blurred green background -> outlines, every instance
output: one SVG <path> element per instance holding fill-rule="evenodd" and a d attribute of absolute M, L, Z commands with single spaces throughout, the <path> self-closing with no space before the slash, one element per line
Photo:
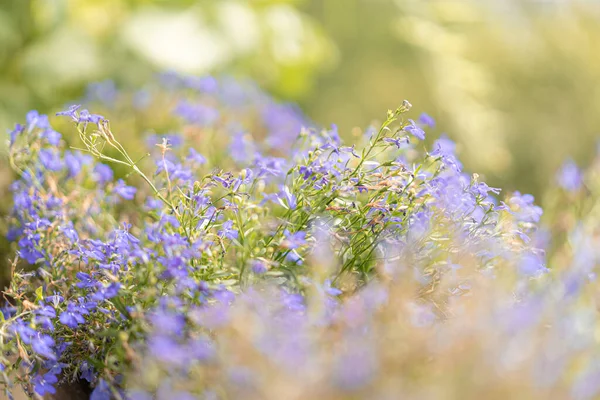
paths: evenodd
<path fill-rule="evenodd" d="M 595 155 L 600 129 L 600 1 L 438 0 L 252 0 L 0 0 L 0 129 L 4 132 L 33 108 L 49 113 L 84 95 L 86 83 L 113 78 L 118 88 L 142 85 L 159 71 L 170 70 L 194 74 L 227 73 L 253 78 L 277 97 L 298 103 L 311 119 L 325 126 L 335 122 L 348 137 L 354 127 L 365 127 L 407 98 L 418 112 L 427 111 L 458 145 L 467 170 L 480 172 L 493 185 L 538 195 L 550 184 L 558 166 L 569 156 L 583 164 Z M 3 171 L 0 186 L 4 192 L 10 175 Z"/>

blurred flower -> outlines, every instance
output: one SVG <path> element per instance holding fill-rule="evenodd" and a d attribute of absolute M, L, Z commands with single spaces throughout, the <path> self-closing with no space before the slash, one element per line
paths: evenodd
<path fill-rule="evenodd" d="M 564 189 L 570 192 L 574 192 L 578 190 L 581 186 L 583 182 L 583 178 L 581 172 L 575 163 L 571 160 L 567 160 L 562 166 L 557 175 L 556 179 L 558 184 Z"/>

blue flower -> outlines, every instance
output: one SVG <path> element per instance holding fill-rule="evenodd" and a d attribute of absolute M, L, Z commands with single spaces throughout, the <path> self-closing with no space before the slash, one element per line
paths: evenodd
<path fill-rule="evenodd" d="M 285 199 L 288 208 L 292 210 L 293 210 L 297 208 L 297 199 L 295 195 L 291 193 L 291 192 L 287 186 L 283 186 L 279 194 L 280 198 Z"/>
<path fill-rule="evenodd" d="M 79 120 L 78 111 L 80 107 L 81 109 L 81 105 L 71 105 L 67 110 L 59 112 L 56 113 L 57 116 L 67 116 L 71 118 L 74 122 L 78 122 Z"/>
<path fill-rule="evenodd" d="M 306 232 L 302 231 L 299 231 L 292 234 L 286 229 L 284 232 L 284 236 L 285 238 L 282 244 L 283 247 L 290 249 L 295 249 L 302 246 L 306 244 Z"/>
<path fill-rule="evenodd" d="M 56 356 L 52 348 L 55 344 L 55 343 L 51 336 L 44 334 L 38 334 L 33 340 L 32 338 L 31 345 L 33 350 L 40 355 L 49 359 L 55 359 Z"/>
<path fill-rule="evenodd" d="M 264 261 L 258 260 L 253 260 L 251 263 L 251 267 L 252 271 L 256 274 L 263 274 L 267 272 L 268 270 L 267 266 Z"/>
<path fill-rule="evenodd" d="M 430 127 L 433 128 L 435 127 L 435 120 L 430 116 L 426 113 L 423 112 L 420 116 L 419 118 L 419 122 L 422 124 Z"/>
<path fill-rule="evenodd" d="M 411 119 L 409 119 L 410 124 L 405 127 L 404 130 L 414 136 L 420 140 L 425 140 L 425 132 L 420 127 L 416 125 L 415 121 Z"/>
<path fill-rule="evenodd" d="M 99 163 L 94 168 L 94 170 L 93 179 L 99 183 L 104 183 L 109 182 L 113 180 L 113 172 L 111 168 L 107 165 Z"/>
<path fill-rule="evenodd" d="M 73 303 L 69 303 L 66 311 L 62 312 L 59 316 L 59 321 L 63 324 L 73 329 L 79 325 L 85 323 L 85 319 L 84 319 L 83 315 L 89 313 L 79 305 Z"/>
<path fill-rule="evenodd" d="M 90 400 L 111 400 L 112 397 L 110 388 L 108 384 L 104 379 L 100 379 L 97 385 L 93 391 L 90 396 Z"/>
<path fill-rule="evenodd" d="M 118 295 L 118 293 L 121 287 L 121 284 L 117 282 L 113 282 L 106 286 L 101 286 L 99 290 L 92 296 L 92 300 L 99 301 L 110 299 Z"/>
<path fill-rule="evenodd" d="M 79 117 L 78 122 L 90 123 L 97 124 L 102 120 L 104 120 L 104 117 L 100 115 L 88 113 L 90 112 L 86 109 L 84 109 L 79 113 Z"/>
<path fill-rule="evenodd" d="M 80 365 L 79 372 L 80 370 L 80 376 L 83 380 L 84 379 L 90 383 L 92 383 L 96 375 L 93 367 L 88 364 L 87 361 L 83 361 Z"/>
<path fill-rule="evenodd" d="M 517 191 L 513 193 L 513 196 L 508 200 L 516 220 L 522 222 L 534 223 L 538 223 L 543 213 L 542 208 L 534 204 L 534 197 L 529 194 L 522 194 Z"/>
<path fill-rule="evenodd" d="M 195 163 L 201 165 L 206 163 L 206 160 L 204 156 L 203 156 L 194 149 L 190 147 L 189 152 L 189 154 L 186 159 L 187 161 L 191 163 Z"/>
<path fill-rule="evenodd" d="M 326 294 L 327 294 L 334 297 L 338 296 L 343 293 L 342 291 L 336 288 L 331 286 L 331 281 L 332 280 L 328 279 L 324 282 L 323 288 Z"/>
<path fill-rule="evenodd" d="M 83 272 L 76 272 L 76 277 L 81 281 L 76 284 L 77 287 L 82 288 L 91 288 L 95 287 L 98 283 L 95 279 L 93 279 L 91 275 Z"/>
<path fill-rule="evenodd" d="M 80 112 L 81 105 L 71 105 L 67 110 L 56 113 L 57 116 L 67 116 L 71 118 L 74 122 L 79 123 L 92 123 L 96 124 L 105 118 L 100 115 L 92 114 L 86 109 L 82 109 Z"/>
<path fill-rule="evenodd" d="M 177 364 L 182 363 L 187 353 L 181 345 L 171 338 L 162 335 L 152 337 L 149 342 L 149 348 L 152 355 L 162 361 L 172 364 Z"/>
<path fill-rule="evenodd" d="M 41 149 L 38 154 L 41 163 L 47 170 L 54 171 L 58 171 L 62 169 L 63 165 L 60 158 L 58 154 L 55 150 L 51 149 Z"/>
<path fill-rule="evenodd" d="M 219 85 L 217 79 L 211 76 L 205 76 L 199 77 L 193 76 L 189 76 L 184 78 L 185 85 L 202 93 L 210 94 L 214 94 L 218 89 Z"/>
<path fill-rule="evenodd" d="M 525 254 L 521 259 L 519 265 L 519 272 L 525 276 L 530 277 L 534 277 L 549 272 L 548 268 L 544 265 L 543 260 L 540 256 L 532 254 Z"/>
<path fill-rule="evenodd" d="M 86 98 L 87 102 L 94 101 L 98 101 L 102 103 L 107 106 L 114 106 L 117 98 L 118 93 L 116 85 L 113 80 L 108 79 L 100 82 L 95 82 L 88 85 L 86 89 Z"/>
<path fill-rule="evenodd" d="M 18 136 L 24 132 L 25 126 L 24 126 L 20 124 L 16 124 L 14 129 L 9 133 L 10 138 L 10 142 L 9 146 L 12 147 L 14 144 L 16 140 L 17 136 Z"/>
<path fill-rule="evenodd" d="M 231 240 L 237 239 L 238 235 L 238 231 L 237 230 L 233 228 L 233 221 L 229 220 L 222 225 L 222 229 L 218 231 L 218 235 L 222 237 L 225 237 Z"/>
<path fill-rule="evenodd" d="M 558 173 L 556 178 L 559 185 L 564 189 L 570 192 L 576 192 L 581 187 L 583 183 L 583 179 L 582 174 L 580 170 L 576 164 L 571 160 L 567 160 L 562 166 Z"/>
<path fill-rule="evenodd" d="M 58 381 L 58 379 L 55 374 L 49 372 L 43 375 L 38 374 L 33 378 L 32 382 L 34 386 L 34 390 L 38 395 L 43 396 L 47 394 L 55 394 L 56 390 L 54 386 Z"/>
<path fill-rule="evenodd" d="M 46 139 L 50 145 L 57 146 L 59 145 L 62 135 L 54 130 L 50 128 L 42 132 L 40 136 L 43 138 L 47 138 Z"/>
<path fill-rule="evenodd" d="M 128 186 L 124 182 L 121 178 L 117 183 L 113 189 L 113 192 L 117 194 L 123 198 L 127 200 L 133 200 L 137 191 L 136 187 Z"/>
<path fill-rule="evenodd" d="M 40 326 L 44 329 L 52 331 L 54 327 L 51 319 L 55 318 L 56 314 L 55 309 L 49 305 L 45 305 L 39 308 L 34 311 L 35 316 L 34 321 L 36 325 Z"/>
<path fill-rule="evenodd" d="M 398 149 L 402 148 L 404 146 L 409 144 L 410 143 L 408 139 L 408 137 L 404 136 L 405 137 L 395 138 L 384 138 L 384 141 L 390 143 L 394 144 Z"/>
<path fill-rule="evenodd" d="M 72 243 L 76 243 L 79 239 L 78 233 L 77 232 L 74 228 L 72 222 L 69 222 L 66 226 L 61 226 L 60 230 Z"/>
<path fill-rule="evenodd" d="M 78 175 L 84 165 L 90 163 L 91 157 L 87 155 L 82 154 L 78 152 L 73 153 L 69 151 L 65 151 L 64 161 L 66 166 L 69 172 L 69 177 L 74 177 Z"/>
<path fill-rule="evenodd" d="M 212 126 L 219 118 L 220 114 L 218 110 L 210 106 L 198 103 L 197 105 L 186 101 L 182 101 L 175 107 L 175 113 L 185 119 L 189 123 L 204 127 Z"/>
<path fill-rule="evenodd" d="M 44 258 L 44 254 L 38 247 L 40 238 L 41 238 L 40 234 L 29 234 L 19 240 L 18 245 L 19 247 L 18 254 L 30 264 L 34 264 L 40 259 Z"/>

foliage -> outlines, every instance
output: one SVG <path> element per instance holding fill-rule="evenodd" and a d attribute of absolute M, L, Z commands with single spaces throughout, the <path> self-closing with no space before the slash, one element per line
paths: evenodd
<path fill-rule="evenodd" d="M 180 133 L 148 136 L 148 157 L 134 155 L 120 143 L 126 129 L 77 105 L 57 114 L 75 125 L 80 143 L 69 148 L 46 116 L 33 111 L 10 134 L 10 161 L 19 178 L 11 186 L 14 201 L 8 236 L 17 246 L 11 285 L 3 294 L 8 303 L 2 310 L 2 367 L 5 384 L 19 383 L 36 395 L 53 394 L 58 383 L 85 379 L 95 388 L 93 398 L 167 396 L 244 397 L 258 398 L 371 395 L 385 396 L 398 391 L 425 397 L 427 370 L 443 375 L 451 353 L 468 342 L 472 353 L 454 373 L 466 374 L 487 362 L 513 363 L 497 355 L 505 342 L 517 340 L 516 352 L 542 327 L 542 319 L 528 320 L 542 306 L 550 318 L 570 317 L 574 304 L 555 305 L 562 280 L 548 273 L 536 227 L 542 212 L 531 196 L 515 193 L 500 203 L 495 196 L 500 191 L 463 172 L 452 142 L 443 136 L 428 153 L 421 142 L 436 123 L 425 113 L 414 120 L 406 117 L 411 107 L 408 101 L 389 113 L 379 129 L 368 128 L 354 146 L 344 146 L 335 126 L 323 130 L 311 125 L 295 107 L 277 103 L 250 82 L 163 74 L 160 88 L 110 97 L 106 105 L 133 104 L 121 110 L 149 110 L 154 120 Z M 561 326 L 538 337 L 541 357 L 547 355 L 546 342 L 563 333 Z M 490 337 L 481 334 L 499 314 L 507 325 Z M 551 389 L 570 390 L 572 376 L 550 382 Z M 449 375 L 438 388 L 459 384 Z M 480 388 L 477 384 L 463 388 L 474 396 Z M 123 127 L 136 118 L 125 111 Z M 389 352 L 393 343 L 407 343 Z M 438 333 L 451 342 L 441 344 Z"/>
<path fill-rule="evenodd" d="M 139 0 L 5 0 L 0 5 L 0 88 L 3 95 L 0 99 L 0 130 L 5 131 L 16 118 L 32 107 L 45 112 L 81 95 L 87 82 L 111 78 L 122 84 L 141 84 L 149 80 L 155 72 L 170 69 L 188 73 L 203 74 L 221 70 L 236 74 L 249 75 L 266 86 L 289 98 L 300 98 L 314 85 L 315 74 L 335 61 L 335 48 L 318 24 L 308 15 L 300 10 L 296 1 L 282 0 L 239 1 Z"/>

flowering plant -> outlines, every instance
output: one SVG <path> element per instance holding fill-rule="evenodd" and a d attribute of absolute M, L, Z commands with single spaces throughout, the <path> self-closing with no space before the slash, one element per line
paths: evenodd
<path fill-rule="evenodd" d="M 504 202 L 497 200 L 498 190 L 463 172 L 452 141 L 442 135 L 428 151 L 422 141 L 435 122 L 425 114 L 414 120 L 405 117 L 412 106 L 406 101 L 390 112 L 379 128 L 369 128 L 350 146 L 344 144 L 335 126 L 320 130 L 292 106 L 277 103 L 250 83 L 166 74 L 160 92 L 148 90 L 104 104 L 113 121 L 75 105 L 56 115 L 72 122 L 79 145 L 55 131 L 48 117 L 33 111 L 10 133 L 10 162 L 18 177 L 12 185 L 13 203 L 8 236 L 16 245 L 11 284 L 3 293 L 0 368 L 7 394 L 19 383 L 33 396 L 52 395 L 68 381 L 88 382 L 93 398 L 287 398 L 386 397 L 436 398 L 444 391 L 475 397 L 491 387 L 500 395 L 519 392 L 525 397 L 541 393 L 595 393 L 588 376 L 596 367 L 596 339 L 587 328 L 573 329 L 566 320 L 592 327 L 596 316 L 580 322 L 581 313 L 591 311 L 590 294 L 573 289 L 591 280 L 590 269 L 573 269 L 567 277 L 549 272 L 538 224 L 542 212 L 530 196 L 513 193 Z M 136 126 L 135 112 L 146 109 L 157 126 L 180 133 L 148 136 L 149 151 L 138 155 L 124 145 L 128 127 Z M 556 349 L 556 344 L 566 336 L 577 340 L 577 347 Z M 130 101 L 129 113 L 109 108 Z M 540 357 L 524 352 L 531 345 Z"/>

